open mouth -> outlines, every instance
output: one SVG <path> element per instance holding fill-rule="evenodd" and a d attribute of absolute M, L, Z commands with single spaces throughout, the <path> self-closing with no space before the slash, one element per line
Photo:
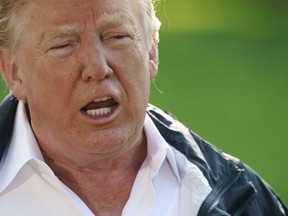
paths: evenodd
<path fill-rule="evenodd" d="M 81 111 L 82 112 L 86 113 L 88 116 L 95 117 L 99 117 L 109 115 L 118 105 L 118 104 L 113 98 L 109 97 L 102 97 L 104 98 L 99 98 L 94 100 L 82 108 Z"/>

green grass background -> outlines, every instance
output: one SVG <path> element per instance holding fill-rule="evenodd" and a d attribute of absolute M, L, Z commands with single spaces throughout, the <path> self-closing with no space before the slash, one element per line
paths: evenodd
<path fill-rule="evenodd" d="M 162 22 L 159 47 L 160 63 L 158 76 L 152 85 L 150 102 L 175 114 L 177 118 L 198 134 L 224 151 L 238 157 L 257 171 L 276 191 L 284 201 L 288 203 L 288 83 L 288 0 L 197 0 L 167 0 L 163 1 L 157 7 L 159 17 Z M 2 81 L 0 81 L 0 96 L 2 99 L 7 92 Z"/>

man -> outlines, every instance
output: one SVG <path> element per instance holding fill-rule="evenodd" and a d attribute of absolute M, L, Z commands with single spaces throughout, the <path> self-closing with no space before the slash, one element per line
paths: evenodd
<path fill-rule="evenodd" d="M 221 153 L 192 133 L 180 123 L 164 112 L 148 104 L 150 81 L 154 79 L 157 73 L 158 61 L 158 32 L 160 24 L 156 17 L 151 0 L 29 0 L 8 0 L 0 2 L 1 42 L 1 72 L 12 93 L 5 99 L 0 108 L 0 153 L 1 157 L 0 172 L 0 215 L 162 215 L 287 215 L 287 208 L 273 192 L 255 173 L 236 159 Z"/>

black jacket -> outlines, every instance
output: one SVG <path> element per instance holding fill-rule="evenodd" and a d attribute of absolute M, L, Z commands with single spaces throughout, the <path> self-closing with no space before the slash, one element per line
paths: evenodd
<path fill-rule="evenodd" d="M 184 154 L 193 163 L 197 165 L 207 179 L 212 189 L 210 193 L 203 203 L 198 214 L 200 216 L 213 215 L 258 216 L 273 216 L 288 215 L 288 211 L 286 207 L 272 190 L 253 170 L 246 165 L 242 163 L 237 159 L 221 152 L 192 132 L 169 114 L 151 105 L 147 108 L 147 112 L 162 135 L 169 144 Z M 9 145 L 12 137 L 15 114 L 18 102 L 15 98 L 9 94 L 0 106 L 0 160 L 5 150 Z M 195 139 L 197 145 L 193 144 L 190 139 Z"/>

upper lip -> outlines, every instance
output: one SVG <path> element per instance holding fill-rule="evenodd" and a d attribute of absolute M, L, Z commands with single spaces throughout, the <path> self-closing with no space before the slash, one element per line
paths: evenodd
<path fill-rule="evenodd" d="M 98 102 L 105 101 L 110 99 L 114 99 L 108 96 L 105 97 L 99 98 L 94 99 L 93 102 Z"/>

